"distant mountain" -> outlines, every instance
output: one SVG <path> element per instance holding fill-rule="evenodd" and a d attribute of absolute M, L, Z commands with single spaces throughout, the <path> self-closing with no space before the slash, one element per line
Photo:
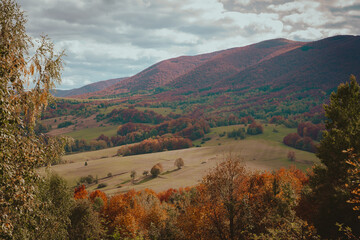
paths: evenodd
<path fill-rule="evenodd" d="M 115 78 L 117 79 L 113 79 L 101 81 L 86 85 L 82 87 L 74 89 L 68 90 L 59 90 L 52 91 L 52 94 L 57 97 L 69 97 L 73 96 L 78 95 L 89 93 L 99 91 L 109 87 L 126 79 L 127 78 Z"/>
<path fill-rule="evenodd" d="M 190 88 L 192 88 L 223 79 L 241 71 L 254 64 L 304 45 L 306 43 L 300 42 L 296 42 L 284 39 L 275 39 L 244 47 L 235 48 L 211 53 L 192 56 L 183 56 L 166 60 L 153 65 L 139 73 L 123 81 L 98 92 L 83 95 L 80 97 L 101 97 L 139 90 L 148 90 L 163 86 L 180 87 L 186 85 Z"/>
<path fill-rule="evenodd" d="M 221 52 L 200 66 L 180 76 L 176 79 L 167 85 L 177 88 L 186 88 L 194 89 L 208 87 L 235 74 L 239 73 L 250 67 L 295 49 L 304 45 L 306 43 L 291 41 L 284 39 L 276 39 L 262 42 L 244 47 L 230 49 Z"/>
<path fill-rule="evenodd" d="M 81 98 L 87 98 L 126 97 L 126 101 L 150 104 L 159 104 L 163 102 L 170 106 L 170 102 L 195 106 L 194 111 L 221 112 L 239 112 L 244 111 L 261 118 L 276 114 L 285 115 L 319 111 L 323 103 L 328 99 L 330 94 L 339 84 L 348 80 L 351 73 L 360 78 L 360 36 L 335 36 L 312 42 L 299 42 L 282 39 L 269 40 L 243 47 L 230 49 L 202 55 L 173 58 L 156 64 L 133 76 L 102 90 L 77 96 Z M 161 87 L 161 91 L 156 90 Z"/>
<path fill-rule="evenodd" d="M 284 89 L 288 91 L 294 91 L 302 89 L 320 89 L 325 91 L 336 88 L 340 83 L 348 80 L 351 73 L 360 78 L 360 36 L 336 36 L 321 40 L 307 43 L 297 48 L 266 60 L 258 63 L 241 71 L 230 77 L 214 83 L 213 87 L 232 86 L 232 88 L 241 88 L 248 87 L 252 88 L 262 86 L 270 86 L 274 89 Z"/>
<path fill-rule="evenodd" d="M 104 96 L 115 95 L 121 93 L 132 91 L 145 90 L 153 89 L 157 87 L 165 86 L 167 84 L 171 82 L 178 77 L 186 73 L 200 65 L 206 62 L 214 56 L 222 52 L 222 51 L 194 56 L 183 56 L 162 61 L 153 65 L 137 74 L 129 78 L 103 90 L 95 93 L 84 94 L 78 97 L 83 97 Z"/>

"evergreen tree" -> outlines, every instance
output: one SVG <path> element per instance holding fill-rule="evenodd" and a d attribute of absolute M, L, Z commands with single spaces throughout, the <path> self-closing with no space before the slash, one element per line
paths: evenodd
<path fill-rule="evenodd" d="M 309 196 L 311 200 L 316 206 L 314 215 L 312 219 L 319 232 L 322 237 L 331 238 L 336 238 L 339 233 L 335 223 L 344 224 L 352 228 L 355 234 L 360 234 L 360 223 L 350 204 L 346 201 L 350 200 L 351 192 L 345 187 L 349 182 L 348 170 L 350 165 L 346 163 L 348 156 L 345 150 L 352 148 L 355 154 L 360 154 L 360 88 L 354 76 L 350 76 L 350 82 L 339 85 L 337 92 L 331 94 L 329 105 L 324 106 L 326 116 L 328 119 L 326 122 L 326 130 L 323 134 L 323 138 L 318 149 L 317 157 L 320 159 L 322 164 L 315 166 L 313 175 L 310 179 L 310 186 L 312 190 Z"/>

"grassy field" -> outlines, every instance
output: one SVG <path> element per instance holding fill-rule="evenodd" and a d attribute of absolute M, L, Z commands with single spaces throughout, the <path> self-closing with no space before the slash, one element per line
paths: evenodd
<path fill-rule="evenodd" d="M 273 144 L 287 148 L 289 148 L 282 143 L 283 137 L 290 133 L 296 132 L 296 128 L 287 128 L 283 125 L 279 126 L 272 124 L 268 124 L 264 126 L 264 130 L 263 134 L 256 135 L 250 136 L 252 135 L 247 135 L 246 140 L 263 140 L 268 142 L 268 144 Z M 201 144 L 202 139 L 197 140 L 192 142 L 194 145 L 209 146 L 214 146 L 228 143 L 234 141 L 234 139 L 228 138 L 226 133 L 231 131 L 235 129 L 235 130 L 246 127 L 244 124 L 238 125 L 225 126 L 213 128 L 212 127 L 210 132 L 203 137 L 212 139 Z M 225 134 L 224 136 L 220 137 L 220 134 Z M 242 141 L 241 139 L 237 141 Z"/>
<path fill-rule="evenodd" d="M 149 111 L 154 111 L 154 112 L 162 115 L 165 116 L 172 112 L 176 114 L 181 114 L 181 110 L 179 109 L 174 109 L 167 107 L 154 108 L 144 107 L 135 107 L 137 110 L 142 111 L 148 110 Z M 118 105 L 112 106 L 105 108 L 107 109 L 102 109 L 101 108 L 100 113 L 105 114 L 107 114 L 111 112 L 112 110 L 117 109 L 124 109 L 128 108 L 129 105 L 127 104 L 122 104 Z"/>
<path fill-rule="evenodd" d="M 274 126 L 270 125 L 265 127 L 264 134 L 248 137 L 244 140 L 236 140 L 225 137 L 219 137 L 219 133 L 243 126 L 230 126 L 215 128 L 206 136 L 212 139 L 198 147 L 187 149 L 124 157 L 115 156 L 118 147 L 101 150 L 92 152 L 88 152 L 64 156 L 64 160 L 69 163 L 50 167 L 66 179 L 73 187 L 82 176 L 92 175 L 99 178 L 99 183 L 106 183 L 107 187 L 101 189 L 108 194 L 113 194 L 117 192 L 123 192 L 132 189 L 138 190 L 148 188 L 158 191 L 165 190 L 169 188 L 176 188 L 196 185 L 208 171 L 223 159 L 224 155 L 230 153 L 241 156 L 248 169 L 255 170 L 272 170 L 293 165 L 303 170 L 311 166 L 313 163 L 318 161 L 314 154 L 287 147 L 281 142 L 283 137 L 290 132 L 295 132 L 295 129 L 290 129 L 283 127 L 276 127 L 278 132 L 273 132 Z M 142 173 L 146 170 L 150 171 L 151 167 L 157 163 L 161 163 L 164 167 L 165 174 L 161 175 L 157 178 L 143 177 Z M 176 170 L 174 164 L 174 160 L 180 157 L 184 159 L 185 165 L 184 169 Z M 287 154 L 289 150 L 294 151 L 296 155 L 296 162 L 290 162 L 287 158 Z M 133 169 L 138 173 L 134 183 L 131 182 L 130 173 Z M 88 186 L 89 191 L 96 189 L 97 185 Z M 110 172 L 113 177 L 107 177 Z M 87 166 L 84 165 L 87 160 Z"/>
<path fill-rule="evenodd" d="M 92 127 L 86 128 L 82 128 L 78 130 L 74 130 L 72 126 L 68 128 L 68 131 L 62 134 L 75 138 L 73 139 L 83 139 L 90 140 L 94 139 L 103 134 L 109 137 L 116 136 L 117 127 L 121 124 L 111 125 L 110 126 L 106 123 L 107 126 Z M 151 110 L 157 113 L 165 116 L 172 112 L 174 113 L 178 113 L 182 112 L 178 109 L 175 110 L 170 108 L 154 108 L 136 107 L 139 111 Z M 120 109 L 127 108 L 127 105 L 117 105 L 115 106 L 111 106 L 105 109 L 100 109 L 100 113 L 106 114 L 111 112 L 114 109 Z M 58 120 L 60 118 L 56 118 L 52 119 L 48 119 L 43 121 L 43 123 L 48 124 L 53 123 L 53 129 L 57 129 L 57 123 L 65 121 L 65 120 L 62 121 Z M 65 118 L 71 120 L 75 118 L 71 116 Z M 58 119 L 57 120 L 56 124 L 54 124 L 54 119 Z M 56 133 L 53 135 L 57 135 Z"/>
<path fill-rule="evenodd" d="M 98 127 L 92 128 L 87 128 L 76 131 L 71 132 L 64 134 L 71 137 L 75 139 L 85 139 L 89 140 L 94 139 L 98 137 L 102 134 L 103 134 L 109 137 L 114 136 L 116 136 L 116 134 L 118 126 L 111 125 L 111 126 Z"/>

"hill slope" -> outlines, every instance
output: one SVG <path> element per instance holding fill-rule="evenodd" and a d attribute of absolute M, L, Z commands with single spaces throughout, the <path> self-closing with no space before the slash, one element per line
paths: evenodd
<path fill-rule="evenodd" d="M 163 86 L 185 73 L 195 68 L 220 53 L 222 51 L 212 53 L 199 55 L 195 56 L 183 56 L 162 61 L 153 65 L 137 74 L 120 82 L 109 87 L 101 91 L 94 93 L 85 94 L 79 97 L 83 98 L 96 96 L 100 97 L 122 93 L 131 91 L 146 90 L 152 89 Z"/>
<path fill-rule="evenodd" d="M 121 93 L 125 93 L 123 100 L 153 106 L 166 106 L 176 107 L 180 105 L 188 112 L 196 113 L 196 118 L 206 113 L 213 114 L 234 113 L 241 117 L 245 114 L 249 114 L 259 118 L 266 118 L 276 115 L 287 116 L 293 114 L 315 113 L 320 111 L 324 102 L 328 99 L 330 94 L 339 84 L 348 80 L 351 73 L 360 78 L 360 36 L 336 36 L 317 41 L 305 43 L 279 39 L 269 40 L 244 47 L 225 50 L 213 53 L 189 57 L 181 57 L 167 60 L 156 64 L 136 75 L 100 91 L 78 96 L 82 98 L 90 97 L 105 98 L 110 95 L 114 97 L 122 97 Z M 161 91 L 156 91 L 158 87 L 162 87 Z"/>
<path fill-rule="evenodd" d="M 101 81 L 86 85 L 82 87 L 74 89 L 68 90 L 56 90 L 52 92 L 53 95 L 57 97 L 70 97 L 75 95 L 79 95 L 94 92 L 99 91 L 109 87 L 126 79 L 127 78 L 115 78 L 117 79 L 112 79 Z"/>
<path fill-rule="evenodd" d="M 254 44 L 249 46 L 229 49 L 212 53 L 193 56 L 184 56 L 163 61 L 153 65 L 141 72 L 119 83 L 109 87 L 101 91 L 80 96 L 81 97 L 102 97 L 110 95 L 115 95 L 121 93 L 142 90 L 150 90 L 157 87 L 168 86 L 172 88 L 180 88 L 185 85 L 189 88 L 196 88 L 201 86 L 210 84 L 216 81 L 224 79 L 243 70 L 252 65 L 296 48 L 300 47 L 305 43 L 291 41 L 284 39 L 276 39 Z"/>
<path fill-rule="evenodd" d="M 185 88 L 202 88 L 211 86 L 215 83 L 233 75 L 239 73 L 253 65 L 267 60 L 280 55 L 297 48 L 301 47 L 305 43 L 291 41 L 284 39 L 274 39 L 243 47 L 226 50 L 222 52 L 202 65 L 179 77 L 168 85 L 178 88 L 184 87 Z"/>
<path fill-rule="evenodd" d="M 329 90 L 336 87 L 342 81 L 348 80 L 350 74 L 360 75 L 360 37 L 344 36 L 337 36 L 313 42 L 307 43 L 301 47 L 274 57 L 250 67 L 229 78 L 223 80 L 216 83 L 215 86 L 232 86 L 236 88 L 251 87 L 269 85 L 273 88 L 283 88 L 289 91 L 297 90 L 300 88 Z"/>

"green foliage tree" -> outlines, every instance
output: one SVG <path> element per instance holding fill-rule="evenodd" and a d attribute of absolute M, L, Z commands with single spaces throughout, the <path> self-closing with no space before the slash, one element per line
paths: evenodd
<path fill-rule="evenodd" d="M 68 228 L 69 240 L 87 239 L 102 239 L 104 232 L 100 223 L 98 213 L 94 211 L 91 202 L 87 199 L 80 199 L 76 201 L 71 210 L 71 213 L 69 217 L 71 223 Z"/>
<path fill-rule="evenodd" d="M 34 231 L 24 232 L 22 227 L 21 229 L 15 231 L 15 238 L 22 239 L 45 239 L 43 240 L 52 239 L 68 239 L 68 229 L 70 222 L 69 214 L 74 202 L 71 191 L 69 189 L 65 180 L 58 175 L 49 173 L 47 177 L 43 181 L 39 183 L 38 190 L 36 196 L 39 201 L 39 205 L 35 208 L 36 214 L 29 215 L 35 218 L 28 222 L 33 225 L 32 228 L 38 230 Z"/>
<path fill-rule="evenodd" d="M 335 225 L 337 223 L 344 224 L 351 227 L 355 234 L 360 234 L 360 223 L 350 204 L 347 201 L 351 198 L 351 193 L 345 186 L 349 183 L 350 179 L 348 173 L 350 165 L 346 163 L 348 155 L 344 150 L 353 149 L 353 154 L 360 154 L 360 88 L 354 76 L 350 76 L 350 82 L 339 85 L 336 93 L 332 93 L 330 99 L 330 104 L 324 106 L 326 116 L 328 119 L 326 122 L 326 130 L 323 134 L 323 139 L 320 144 L 317 155 L 322 164 L 315 167 L 313 176 L 310 179 L 310 184 L 312 191 L 309 196 L 315 205 L 317 210 L 312 219 L 321 236 L 326 238 L 335 237 L 339 234 Z"/>
<path fill-rule="evenodd" d="M 348 171 L 350 179 L 351 179 L 350 184 L 347 185 L 347 187 L 350 191 L 352 196 L 350 200 L 347 202 L 351 203 L 354 211 L 357 211 L 358 217 L 360 220 L 360 168 L 360 159 L 358 155 L 354 154 L 353 154 L 351 149 L 350 148 L 348 152 L 349 154 L 349 158 L 347 162 L 351 167 Z"/>
<path fill-rule="evenodd" d="M 0 0 L 0 7 L 0 214 L 0 239 L 17 239 L 14 235 L 16 228 L 16 233 L 20 231 L 25 234 L 35 229 L 28 229 L 29 216 L 35 214 L 34 209 L 37 204 L 36 193 L 36 185 L 41 179 L 35 171 L 36 167 L 47 163 L 47 157 L 51 156 L 55 159 L 60 152 L 46 152 L 47 141 L 37 137 L 33 131 L 36 118 L 47 105 L 50 90 L 56 82 L 61 82 L 60 72 L 63 66 L 62 57 L 65 53 L 55 54 L 53 44 L 45 36 L 37 43 L 38 47 L 32 57 L 28 57 L 29 49 L 34 46 L 30 38 L 26 33 L 25 27 L 26 19 L 18 4 L 13 0 Z M 32 88 L 25 87 L 32 81 Z"/>

